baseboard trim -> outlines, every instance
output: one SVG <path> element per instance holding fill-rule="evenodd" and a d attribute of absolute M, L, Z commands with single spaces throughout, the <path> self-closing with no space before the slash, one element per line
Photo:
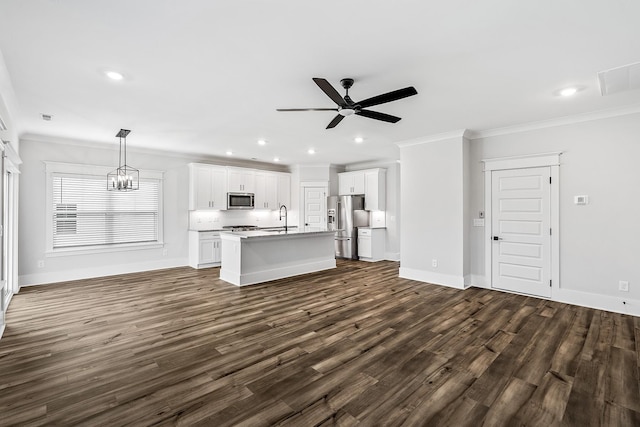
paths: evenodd
<path fill-rule="evenodd" d="M 579 291 L 560 288 L 552 289 L 552 300 L 558 302 L 587 307 L 591 308 L 640 317 L 640 300 Z"/>
<path fill-rule="evenodd" d="M 385 252 L 384 257 L 385 260 L 392 261 L 400 261 L 400 253 L 398 252 Z"/>
<path fill-rule="evenodd" d="M 3 322 L 0 326 L 0 339 L 1 339 L 5 330 L 6 326 L 5 322 L 4 324 Z"/>
<path fill-rule="evenodd" d="M 465 289 L 465 278 L 461 276 L 448 275 L 421 270 L 408 268 L 404 267 L 400 267 L 399 272 L 399 277 L 414 280 L 440 285 L 446 286 L 458 289 Z"/>
<path fill-rule="evenodd" d="M 170 259 L 128 264 L 115 265 L 78 269 L 41 273 L 23 275 L 18 277 L 19 287 L 28 286 L 43 285 L 47 284 L 109 276 L 133 273 L 179 267 L 188 266 L 188 258 L 175 258 Z"/>
<path fill-rule="evenodd" d="M 330 259 L 311 262 L 303 264 L 288 266 L 274 269 L 242 274 L 222 268 L 220 271 L 220 279 L 236 286 L 243 286 L 255 284 L 273 280 L 330 269 L 336 268 L 336 261 L 334 257 Z"/>
<path fill-rule="evenodd" d="M 470 274 L 470 287 L 475 287 L 487 289 L 491 289 L 486 280 L 484 276 L 476 275 L 472 274 L 471 276 Z"/>
<path fill-rule="evenodd" d="M 579 306 L 640 317 L 640 300 L 581 291 L 557 287 L 553 287 L 550 298 L 536 297 L 542 299 Z M 485 276 L 477 275 L 471 275 L 471 286 L 478 288 L 507 292 L 507 291 L 491 288 L 489 281 Z"/>

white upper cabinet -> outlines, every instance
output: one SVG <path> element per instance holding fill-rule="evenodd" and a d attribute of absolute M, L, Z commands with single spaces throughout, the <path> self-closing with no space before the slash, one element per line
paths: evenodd
<path fill-rule="evenodd" d="M 189 210 L 226 210 L 227 176 L 226 168 L 212 165 L 191 163 L 189 167 Z"/>
<path fill-rule="evenodd" d="M 350 195 L 365 194 L 365 178 L 364 171 L 354 171 L 352 172 L 346 172 L 338 174 L 339 188 L 339 195 Z"/>
<path fill-rule="evenodd" d="M 386 170 L 382 169 L 365 170 L 365 210 L 372 211 L 382 211 L 386 209 Z"/>
<path fill-rule="evenodd" d="M 365 210 L 371 211 L 380 210 L 385 210 L 386 192 L 386 170 L 381 168 L 363 170 L 346 172 L 338 174 L 339 188 L 339 195 L 350 195 L 365 194 Z"/>
<path fill-rule="evenodd" d="M 255 172 L 251 169 L 237 168 L 227 167 L 228 187 L 228 192 L 255 193 Z"/>
<path fill-rule="evenodd" d="M 287 207 L 287 209 L 291 209 L 291 175 L 288 173 L 277 173 L 277 205 L 276 209 L 278 209 L 283 205 Z"/>
<path fill-rule="evenodd" d="M 266 209 L 273 210 L 278 209 L 277 188 L 278 177 L 275 173 L 269 172 L 255 171 L 255 209 Z"/>
<path fill-rule="evenodd" d="M 255 197 L 254 201 L 255 209 L 277 210 L 283 204 L 290 208 L 291 175 L 287 173 L 265 171 L 233 167 L 218 166 L 206 164 L 190 163 L 189 168 L 189 210 L 227 210 L 227 192 L 254 193 Z"/>

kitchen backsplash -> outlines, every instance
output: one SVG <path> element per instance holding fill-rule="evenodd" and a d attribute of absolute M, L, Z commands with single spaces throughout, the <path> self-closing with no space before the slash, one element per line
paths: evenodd
<path fill-rule="evenodd" d="M 254 210 L 256 211 L 189 211 L 189 228 L 192 230 L 205 230 L 220 229 L 225 226 L 240 225 L 254 225 L 260 227 L 271 227 L 284 226 L 284 218 L 280 222 L 278 211 Z M 295 225 L 293 215 L 289 212 L 288 225 Z"/>

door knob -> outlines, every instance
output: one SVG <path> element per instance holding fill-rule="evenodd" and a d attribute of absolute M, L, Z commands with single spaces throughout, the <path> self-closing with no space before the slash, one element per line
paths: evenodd
<path fill-rule="evenodd" d="M 498 236 L 493 236 L 493 240 L 495 241 L 502 240 L 502 238 Z"/>

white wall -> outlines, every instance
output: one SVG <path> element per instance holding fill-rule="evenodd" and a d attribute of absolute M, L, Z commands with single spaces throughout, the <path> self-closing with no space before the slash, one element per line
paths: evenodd
<path fill-rule="evenodd" d="M 215 163 L 210 159 L 196 158 L 173 153 L 156 153 L 128 148 L 129 164 L 139 169 L 164 171 L 163 190 L 164 217 L 163 219 L 165 248 L 133 250 L 95 254 L 46 256 L 45 214 L 46 210 L 45 161 L 111 166 L 116 167 L 118 159 L 117 144 L 103 146 L 72 143 L 61 143 L 35 137 L 21 141 L 21 155 L 23 162 L 21 169 L 19 229 L 20 248 L 19 272 L 21 285 L 37 284 L 122 273 L 187 265 L 189 216 L 188 209 L 188 162 L 202 162 Z M 256 167 L 254 163 L 242 164 L 235 162 L 235 166 Z M 38 260 L 44 260 L 45 268 L 38 268 Z M 280 167 L 272 169 L 285 170 Z"/>
<path fill-rule="evenodd" d="M 578 299 L 585 305 L 595 305 L 616 311 L 640 313 L 640 270 L 638 262 L 640 255 L 640 168 L 637 163 L 640 158 L 640 113 L 552 127 L 472 140 L 471 145 L 471 184 L 472 188 L 471 209 L 475 216 L 477 211 L 484 210 L 484 184 L 481 159 L 562 151 L 559 180 L 560 204 L 559 208 L 560 226 L 560 297 Z M 473 227 L 470 234 L 472 253 L 471 268 L 474 276 L 485 277 L 484 229 Z M 589 195 L 589 204 L 585 206 L 574 205 L 574 195 Z M 619 280 L 629 281 L 629 292 L 618 292 Z"/>
<path fill-rule="evenodd" d="M 465 257 L 465 253 L 469 253 L 465 246 L 465 220 L 469 220 L 465 199 L 468 195 L 465 187 L 464 156 L 470 151 L 464 147 L 468 144 L 460 132 L 459 136 L 422 143 L 401 146 L 401 199 L 402 225 L 400 246 L 401 250 L 400 276 L 408 278 L 462 288 L 468 274 Z M 437 267 L 432 266 L 433 259 L 437 260 Z"/>

